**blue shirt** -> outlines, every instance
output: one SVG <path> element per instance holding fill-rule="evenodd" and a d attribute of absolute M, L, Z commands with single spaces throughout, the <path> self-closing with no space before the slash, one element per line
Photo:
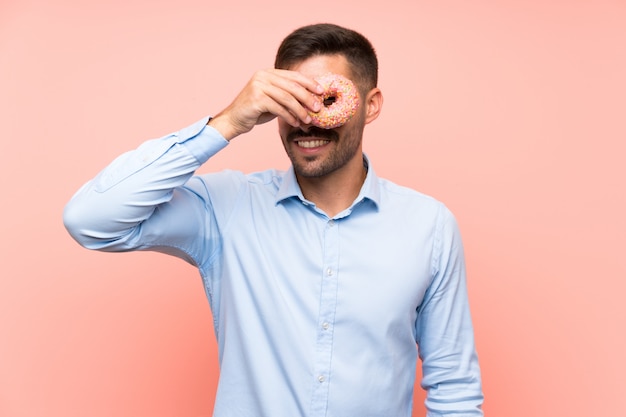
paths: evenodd
<path fill-rule="evenodd" d="M 292 168 L 285 172 L 272 170 L 246 175 L 235 170 L 196 176 L 193 172 L 228 143 L 205 119 L 181 131 L 143 144 L 137 150 L 124 154 L 78 191 L 64 211 L 65 226 L 74 238 L 85 247 L 105 251 L 154 250 L 181 257 L 199 268 L 211 307 L 219 350 L 220 375 L 214 417 L 322 417 L 410 417 L 417 359 L 421 356 L 423 369 L 422 385 L 427 391 L 428 417 L 450 416 L 481 416 L 482 390 L 468 301 L 462 243 L 454 217 L 444 205 L 432 198 L 377 177 L 371 166 L 358 197 L 349 208 L 331 218 L 303 197 Z"/>

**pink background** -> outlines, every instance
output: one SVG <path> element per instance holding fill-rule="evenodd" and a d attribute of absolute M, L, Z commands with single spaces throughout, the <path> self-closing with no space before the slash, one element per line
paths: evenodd
<path fill-rule="evenodd" d="M 61 220 L 63 206 L 77 188 L 116 156 L 145 140 L 178 129 L 227 105 L 256 69 L 271 66 L 280 39 L 302 24 L 331 21 L 362 31 L 376 46 L 381 63 L 380 84 L 386 100 L 381 117 L 366 130 L 365 147 L 379 174 L 442 199 L 457 215 L 466 245 L 471 303 L 483 373 L 487 416 L 626 416 L 626 244 L 626 194 L 624 190 L 626 142 L 626 3 L 622 0 L 520 1 L 326 1 L 151 1 L 3 0 L 0 4 L 0 104 L 2 217 L 0 249 L 0 415 L 8 417 L 210 416 L 218 372 L 210 312 L 197 271 L 181 261 L 156 254 L 103 254 L 84 251 L 65 233 Z M 247 171 L 287 165 L 273 122 L 239 139 L 212 161 L 212 169 L 235 168 Z M 422 393 L 418 388 L 414 416 L 423 416 Z"/>

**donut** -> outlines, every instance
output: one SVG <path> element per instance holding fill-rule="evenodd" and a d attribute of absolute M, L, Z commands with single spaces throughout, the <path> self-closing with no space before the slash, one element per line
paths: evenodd
<path fill-rule="evenodd" d="M 308 112 L 312 119 L 311 124 L 324 129 L 330 129 L 338 127 L 344 124 L 355 114 L 359 104 L 358 94 L 355 86 L 352 81 L 338 74 L 327 74 L 317 78 L 316 81 L 325 89 L 321 96 L 323 103 L 322 109 L 318 112 Z"/>

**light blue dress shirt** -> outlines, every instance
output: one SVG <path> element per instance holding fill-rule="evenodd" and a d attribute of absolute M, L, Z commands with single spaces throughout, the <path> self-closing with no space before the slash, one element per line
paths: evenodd
<path fill-rule="evenodd" d="M 214 417 L 410 417 L 418 351 L 423 363 L 422 387 L 427 390 L 428 417 L 451 416 L 480 416 L 483 396 L 468 302 L 462 244 L 455 219 L 445 206 L 432 198 L 377 177 L 371 165 L 359 195 L 350 207 L 331 218 L 303 197 L 292 168 L 285 172 L 272 170 L 246 175 L 235 170 L 195 176 L 193 172 L 228 143 L 205 119 L 174 134 L 144 143 L 137 150 L 124 154 L 79 190 L 66 207 L 63 220 L 70 234 L 84 247 L 105 251 L 156 250 L 180 257 L 198 267 L 211 307 L 219 350 L 220 376 L 214 411 Z"/>

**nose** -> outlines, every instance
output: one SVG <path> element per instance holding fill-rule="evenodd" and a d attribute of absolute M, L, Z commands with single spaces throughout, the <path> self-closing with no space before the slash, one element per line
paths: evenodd
<path fill-rule="evenodd" d="M 308 124 L 302 123 L 301 125 L 300 123 L 299 129 L 306 133 L 309 133 L 309 131 L 313 126 L 312 124 Z"/>

